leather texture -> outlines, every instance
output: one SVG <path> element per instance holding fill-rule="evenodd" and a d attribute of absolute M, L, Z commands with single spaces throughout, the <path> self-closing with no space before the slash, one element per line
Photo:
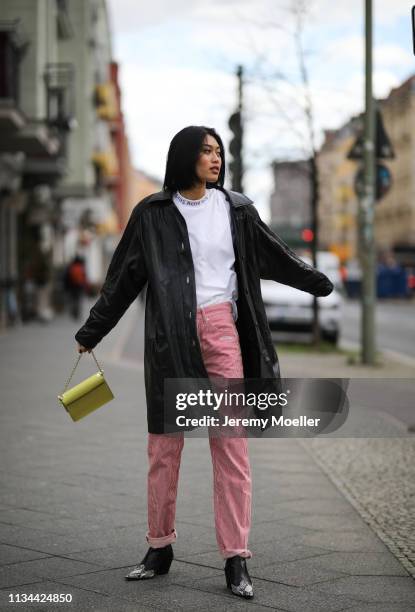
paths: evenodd
<path fill-rule="evenodd" d="M 88 348 L 94 348 L 115 326 L 146 284 L 144 377 L 146 389 L 148 432 L 153 433 L 164 433 L 164 378 L 208 378 L 203 360 L 196 327 L 196 315 L 197 307 L 194 269 L 186 222 L 172 200 L 172 193 L 161 191 L 145 198 L 135 206 L 112 258 L 99 298 L 91 310 L 88 319 L 75 335 L 76 341 Z M 238 316 L 236 323 L 240 341 L 245 378 L 273 380 L 269 391 L 279 393 L 281 379 L 278 359 L 271 336 L 260 289 L 260 279 L 270 279 L 319 296 L 327 296 L 333 289 L 333 285 L 326 275 L 304 262 L 263 222 L 252 201 L 246 195 L 221 188 L 230 204 L 235 255 L 235 269 L 238 281 Z"/>
<path fill-rule="evenodd" d="M 226 559 L 225 568 L 225 573 L 227 586 L 235 595 L 246 598 L 252 598 L 254 595 L 252 581 L 249 574 L 246 563 L 246 559 L 238 555 Z"/>

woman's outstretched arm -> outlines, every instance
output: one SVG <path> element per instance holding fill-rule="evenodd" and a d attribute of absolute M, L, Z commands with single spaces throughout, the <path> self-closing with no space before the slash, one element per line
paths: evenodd
<path fill-rule="evenodd" d="M 304 261 L 274 232 L 264 223 L 255 207 L 250 205 L 253 216 L 255 245 L 261 279 L 273 280 L 317 296 L 327 296 L 333 291 L 334 285 L 326 275 Z"/>

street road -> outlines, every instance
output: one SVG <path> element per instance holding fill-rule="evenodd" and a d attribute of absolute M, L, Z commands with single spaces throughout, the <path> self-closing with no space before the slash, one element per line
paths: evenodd
<path fill-rule="evenodd" d="M 415 305 L 414 301 L 393 300 L 383 301 L 379 300 L 376 305 L 376 324 L 377 344 L 378 350 L 392 350 L 404 355 L 415 358 Z M 360 329 L 361 307 L 359 302 L 355 300 L 344 301 L 343 318 L 343 323 L 341 337 L 341 341 L 360 343 Z"/>

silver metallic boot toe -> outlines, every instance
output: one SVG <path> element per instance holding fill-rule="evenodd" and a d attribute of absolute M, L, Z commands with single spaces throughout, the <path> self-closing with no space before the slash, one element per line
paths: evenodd
<path fill-rule="evenodd" d="M 153 578 L 157 575 L 167 574 L 169 572 L 170 566 L 174 557 L 171 544 L 170 544 L 162 548 L 154 548 L 150 547 L 140 564 L 133 568 L 131 572 L 125 576 L 125 580 L 137 580 Z"/>

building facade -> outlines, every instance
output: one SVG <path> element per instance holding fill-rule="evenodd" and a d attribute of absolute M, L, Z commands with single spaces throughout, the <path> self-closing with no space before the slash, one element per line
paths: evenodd
<path fill-rule="evenodd" d="M 64 268 L 76 253 L 85 256 L 90 285 L 100 286 L 118 234 L 125 224 L 131 199 L 130 178 L 131 174 L 129 148 L 121 106 L 121 92 L 118 80 L 118 66 L 112 59 L 111 34 L 105 0 L 2 0 L 0 23 L 0 326 L 8 326 L 17 320 L 36 318 L 47 321 L 64 307 L 62 280 Z"/>
<path fill-rule="evenodd" d="M 357 168 L 356 162 L 349 160 L 347 156 L 361 128 L 361 121 L 357 118 L 353 118 L 338 130 L 326 130 L 324 142 L 318 154 L 317 161 L 319 173 L 319 230 L 321 241 L 326 245 L 327 249 L 337 254 L 342 263 L 357 256 L 358 248 L 357 224 L 358 204 L 354 185 Z"/>
<path fill-rule="evenodd" d="M 398 87 L 392 90 L 386 98 L 376 101 L 383 119 L 384 126 L 395 154 L 394 159 L 378 160 L 390 170 L 392 177 L 392 185 L 389 191 L 375 203 L 374 216 L 374 233 L 378 259 L 382 259 L 389 254 L 395 254 L 397 262 L 415 266 L 415 176 L 413 170 L 415 159 L 415 139 L 412 127 L 415 123 L 415 78 L 413 75 Z M 363 120 L 360 116 L 353 118 L 339 129 L 326 131 L 325 139 L 318 156 L 320 179 L 320 223 L 322 239 L 328 243 L 331 250 L 338 253 L 343 261 L 359 258 L 358 221 L 359 206 L 355 187 L 356 175 L 362 162 L 348 159 L 348 155 L 357 138 L 363 129 Z M 404 261 L 399 254 L 405 252 L 407 256 Z"/>
<path fill-rule="evenodd" d="M 59 59 L 59 42 L 62 37 L 71 36 L 71 29 L 64 17 L 64 5 L 53 0 L 4 0 L 1 6 L 0 29 L 0 165 L 1 186 L 0 205 L 0 241 L 2 245 L 0 268 L 0 325 L 4 326 L 14 322 L 19 317 L 29 317 L 34 300 L 39 317 L 47 320 L 53 315 L 49 302 L 52 274 L 51 267 L 53 244 L 53 221 L 55 210 L 52 189 L 65 173 L 67 138 L 72 126 L 71 87 L 73 72 L 70 66 L 62 66 Z"/>

